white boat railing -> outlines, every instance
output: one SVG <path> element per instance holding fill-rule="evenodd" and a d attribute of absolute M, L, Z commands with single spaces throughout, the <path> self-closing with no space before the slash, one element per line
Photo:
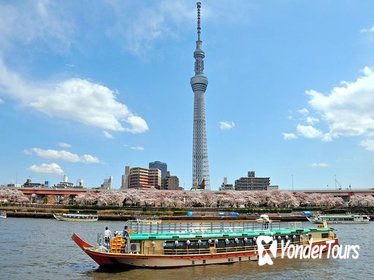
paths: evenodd
<path fill-rule="evenodd" d="M 132 220 L 127 222 L 126 224 L 129 230 L 136 233 L 153 233 L 157 234 L 162 233 L 183 233 L 226 232 L 257 231 L 270 230 L 274 230 L 281 229 L 281 226 L 280 222 L 259 223 L 247 221 L 230 221 L 198 222 L 190 221 L 192 222 L 169 222 L 161 221 L 157 223 Z M 292 229 L 302 228 L 302 223 L 288 225 Z M 286 224 L 282 228 L 287 228 Z"/>

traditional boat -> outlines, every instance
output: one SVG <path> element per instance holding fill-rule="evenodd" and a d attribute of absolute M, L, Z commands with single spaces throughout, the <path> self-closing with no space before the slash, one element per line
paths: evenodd
<path fill-rule="evenodd" d="M 88 214 L 83 214 L 75 213 L 77 214 L 71 213 L 67 213 L 69 214 L 53 214 L 53 215 L 56 220 L 63 221 L 75 221 L 73 222 L 80 221 L 84 222 L 97 221 L 98 219 L 98 215 Z"/>
<path fill-rule="evenodd" d="M 133 231 L 125 239 L 120 235 L 115 236 L 108 245 L 104 243 L 102 235 L 98 236 L 98 245 L 92 245 L 74 233 L 71 237 L 79 247 L 98 264 L 102 267 L 111 266 L 119 266 L 127 268 L 136 267 L 162 268 L 217 264 L 225 264 L 253 260 L 257 260 L 261 251 L 256 241 L 260 236 L 271 236 L 272 240 L 276 240 L 278 245 L 276 248 L 275 257 L 280 254 L 282 249 L 280 245 L 285 242 L 295 245 L 310 245 L 312 250 L 316 245 L 321 251 L 326 251 L 326 243 L 339 244 L 333 229 L 326 225 L 315 228 L 304 228 L 300 222 L 291 224 L 287 227 L 276 226 L 274 222 L 267 228 L 262 224 L 238 221 L 211 222 L 167 223 L 143 225 L 136 222 L 127 222 L 127 227 Z"/>
<path fill-rule="evenodd" d="M 329 223 L 336 224 L 342 224 L 363 223 L 369 223 L 370 219 L 371 218 L 367 215 L 351 214 L 337 214 L 333 215 L 320 215 L 316 216 L 306 217 L 310 222 L 317 224 L 322 224 L 325 220 Z"/>
<path fill-rule="evenodd" d="M 255 220 L 259 223 L 271 223 L 271 221 L 268 215 L 264 214 L 263 214 L 261 215 L 260 216 L 258 219 Z"/>

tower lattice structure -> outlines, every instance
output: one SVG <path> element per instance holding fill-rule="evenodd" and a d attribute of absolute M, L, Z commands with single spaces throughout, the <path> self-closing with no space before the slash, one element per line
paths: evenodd
<path fill-rule="evenodd" d="M 191 79 L 190 83 L 194 94 L 194 107 L 193 130 L 193 157 L 192 155 L 193 163 L 192 165 L 193 169 L 193 176 L 192 181 L 193 187 L 197 187 L 210 190 L 210 178 L 209 174 L 208 151 L 207 142 L 206 125 L 205 102 L 205 92 L 208 84 L 208 80 L 204 73 L 204 60 L 205 54 L 202 48 L 200 16 L 201 2 L 197 2 L 197 32 L 198 38 L 196 42 L 196 49 L 194 52 L 195 63 L 194 68 L 195 74 Z"/>

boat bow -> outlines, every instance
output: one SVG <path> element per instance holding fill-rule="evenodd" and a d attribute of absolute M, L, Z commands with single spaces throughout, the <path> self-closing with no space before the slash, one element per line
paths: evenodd
<path fill-rule="evenodd" d="M 93 248 L 94 246 L 85 241 L 80 237 L 76 234 L 75 233 L 72 235 L 72 239 L 82 250 L 86 251 L 85 250 L 89 248 Z"/>

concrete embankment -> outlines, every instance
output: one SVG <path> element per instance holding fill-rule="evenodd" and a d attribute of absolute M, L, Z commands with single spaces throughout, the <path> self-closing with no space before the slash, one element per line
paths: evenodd
<path fill-rule="evenodd" d="M 215 220 L 251 220 L 255 221 L 258 217 L 257 215 L 240 215 L 237 217 L 229 217 L 207 216 L 194 216 L 190 217 L 186 216 L 163 216 L 158 216 L 159 219 L 167 221 L 167 220 L 174 221 L 193 220 L 191 221 L 197 220 L 201 221 L 202 220 L 206 221 Z M 49 212 L 36 212 L 11 211 L 7 211 L 7 217 L 24 218 L 41 218 L 50 219 L 54 218 L 53 213 Z M 136 218 L 138 215 L 130 215 L 102 214 L 99 213 L 99 220 L 124 221 Z M 306 221 L 305 216 L 280 216 L 270 215 L 270 219 L 277 221 Z"/>

